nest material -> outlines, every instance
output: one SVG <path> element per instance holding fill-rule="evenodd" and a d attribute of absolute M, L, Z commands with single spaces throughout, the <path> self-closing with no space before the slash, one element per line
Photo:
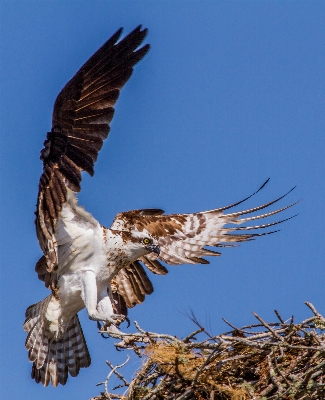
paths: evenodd
<path fill-rule="evenodd" d="M 225 400 L 238 400 L 295 399 L 316 400 L 325 399 L 325 320 L 310 303 L 306 303 L 315 315 L 298 324 L 294 323 L 293 318 L 285 322 L 276 311 L 279 322 L 267 323 L 254 313 L 259 323 L 238 329 L 226 321 L 233 328 L 229 332 L 200 341 L 196 337 L 207 333 L 192 314 L 192 320 L 201 328 L 181 340 L 169 335 L 146 332 L 136 325 L 140 333 L 130 334 L 108 334 L 123 341 L 114 345 L 118 348 L 131 349 L 139 356 L 144 357 L 145 361 L 133 380 L 129 383 L 116 369 L 120 366 L 114 367 L 107 361 L 112 370 L 104 383 L 105 392 L 91 400 L 117 399 L 132 400 L 194 399 Z M 109 393 L 107 386 L 109 378 L 114 373 L 123 383 L 117 387 L 127 387 L 124 395 Z"/>

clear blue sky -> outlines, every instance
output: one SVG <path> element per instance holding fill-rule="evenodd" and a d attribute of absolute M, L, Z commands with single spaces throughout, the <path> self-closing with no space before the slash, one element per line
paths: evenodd
<path fill-rule="evenodd" d="M 117 105 L 110 136 L 103 147 L 96 165 L 94 178 L 84 177 L 80 203 L 107 227 L 117 212 L 136 208 L 159 207 L 169 213 L 205 210 L 229 204 L 250 194 L 270 176 L 271 180 L 258 196 L 247 203 L 248 207 L 273 199 L 297 184 L 297 189 L 281 204 L 303 199 L 292 213 L 299 212 L 299 216 L 283 225 L 280 232 L 223 252 L 223 256 L 212 260 L 210 265 L 171 267 L 169 276 L 151 276 L 156 290 L 144 303 L 131 311 L 130 318 L 138 321 L 143 328 L 183 336 L 195 329 L 193 325 L 183 314 L 191 307 L 203 323 L 210 319 L 212 334 L 226 331 L 222 316 L 238 326 L 254 321 L 251 311 L 258 312 L 265 320 L 273 320 L 273 309 L 277 308 L 286 319 L 293 313 L 300 319 L 311 315 L 303 303 L 307 300 L 324 312 L 324 134 L 325 3 L 321 1 L 120 1 L 3 1 L 1 5 L 1 288 L 1 393 L 4 398 L 41 399 L 87 399 L 101 391 L 94 385 L 105 378 L 108 371 L 105 358 L 117 364 L 125 360 L 127 352 L 117 353 L 111 340 L 104 340 L 97 333 L 96 325 L 82 311 L 81 320 L 93 363 L 76 378 L 69 378 L 66 387 L 44 389 L 29 378 L 30 366 L 24 346 L 25 334 L 22 329 L 25 308 L 48 294 L 34 272 L 34 266 L 41 254 L 35 234 L 34 217 L 38 181 L 42 168 L 39 155 L 46 133 L 51 127 L 52 107 L 57 94 L 83 63 L 120 27 L 127 33 L 139 24 L 149 28 L 148 42 L 152 48 L 123 90 Z M 128 365 L 129 374 L 138 365 L 135 359 Z"/>

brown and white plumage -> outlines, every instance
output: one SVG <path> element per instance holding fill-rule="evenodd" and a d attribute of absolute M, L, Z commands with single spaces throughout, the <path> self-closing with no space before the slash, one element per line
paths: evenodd
<path fill-rule="evenodd" d="M 80 191 L 81 172 L 85 171 L 93 175 L 95 162 L 109 130 L 119 92 L 131 75 L 135 64 L 142 59 L 149 49 L 149 44 L 138 49 L 148 32 L 139 27 L 120 41 L 121 29 L 117 32 L 89 59 L 59 93 L 54 105 L 52 129 L 47 135 L 41 155 L 44 170 L 40 179 L 36 216 L 36 227 L 38 239 L 43 253 L 35 268 L 38 276 L 52 292 L 51 296 L 27 308 L 24 328 L 28 335 L 26 341 L 29 360 L 33 363 L 32 376 L 37 383 L 42 382 L 46 387 L 51 381 L 54 386 L 66 383 L 68 375 L 76 376 L 80 369 L 90 366 L 90 357 L 77 314 L 85 306 L 90 319 L 104 322 L 109 330 L 114 330 L 127 314 L 127 310 L 144 301 L 145 297 L 154 291 L 146 270 L 159 275 L 165 275 L 168 271 L 162 262 L 171 265 L 209 263 L 204 257 L 221 255 L 207 247 L 228 247 L 273 232 L 261 233 L 255 231 L 276 225 L 282 221 L 251 226 L 238 226 L 244 223 L 269 217 L 285 210 L 293 205 L 247 218 L 242 216 L 262 210 L 281 200 L 284 196 L 264 205 L 247 210 L 231 213 L 226 211 L 242 202 L 217 209 L 199 213 L 165 215 L 161 209 L 145 209 L 119 213 L 109 229 L 102 226 L 93 216 L 78 205 L 76 193 Z"/>

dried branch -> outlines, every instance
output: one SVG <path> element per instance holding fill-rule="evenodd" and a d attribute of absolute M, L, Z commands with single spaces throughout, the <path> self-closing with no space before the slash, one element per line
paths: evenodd
<path fill-rule="evenodd" d="M 119 368 L 123 367 L 129 360 L 130 358 L 128 355 L 127 358 L 125 362 L 112 368 L 112 369 L 107 376 L 104 382 L 99 383 L 95 386 L 104 385 L 105 389 L 105 394 L 107 399 L 110 400 L 111 400 L 113 395 L 111 396 L 108 391 L 108 382 L 110 378 L 113 374 L 114 372 L 119 378 L 121 375 L 115 371 Z M 123 378 L 121 379 L 125 382 L 127 381 Z M 112 366 L 108 363 L 110 362 L 106 361 L 108 365 Z"/>

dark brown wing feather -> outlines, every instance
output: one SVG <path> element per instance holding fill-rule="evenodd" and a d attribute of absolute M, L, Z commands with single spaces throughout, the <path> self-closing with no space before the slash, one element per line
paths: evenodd
<path fill-rule="evenodd" d="M 153 273 L 159 275 L 166 275 L 168 272 L 167 268 L 160 263 L 157 259 L 152 258 L 152 259 L 148 256 L 144 256 L 140 258 L 140 261 Z"/>
<path fill-rule="evenodd" d="M 149 49 L 149 44 L 137 49 L 145 38 L 147 31 L 139 26 L 121 41 L 117 42 L 123 29 L 118 30 L 80 69 L 75 75 L 65 86 L 59 94 L 55 102 L 52 121 L 52 130 L 47 135 L 41 155 L 44 164 L 43 173 L 40 179 L 38 201 L 36 213 L 36 225 L 39 242 L 47 260 L 47 268 L 50 272 L 55 266 L 57 260 L 56 249 L 52 239 L 58 215 L 67 197 L 67 188 L 76 192 L 80 191 L 81 172 L 85 171 L 93 175 L 95 162 L 104 140 L 108 135 L 110 129 L 109 125 L 114 115 L 114 106 L 119 96 L 120 90 L 130 77 L 135 64 L 142 59 Z"/>
<path fill-rule="evenodd" d="M 140 304 L 145 300 L 145 295 L 150 295 L 153 291 L 153 286 L 140 262 L 136 261 L 127 267 L 120 270 L 111 283 L 114 302 L 115 300 L 115 313 L 127 315 L 127 308 L 133 308 L 136 304 Z"/>
<path fill-rule="evenodd" d="M 57 283 L 57 274 L 54 272 L 48 272 L 47 269 L 47 264 L 45 256 L 42 256 L 38 261 L 35 266 L 35 270 L 38 276 L 38 279 L 44 282 L 45 287 L 46 287 L 50 290 L 55 290 Z"/>

